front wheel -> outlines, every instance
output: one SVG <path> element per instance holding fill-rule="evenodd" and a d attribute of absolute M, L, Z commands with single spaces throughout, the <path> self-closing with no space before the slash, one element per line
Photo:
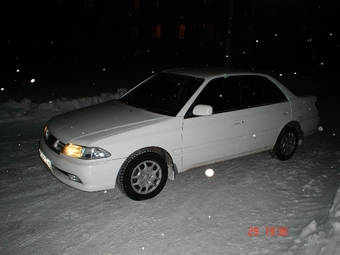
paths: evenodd
<path fill-rule="evenodd" d="M 280 160 L 284 161 L 289 159 L 293 156 L 296 151 L 298 145 L 299 135 L 297 131 L 294 127 L 290 127 L 283 130 L 278 138 L 275 148 L 276 155 Z"/>
<path fill-rule="evenodd" d="M 118 174 L 116 182 L 117 182 L 117 185 L 123 194 L 134 200 L 144 200 L 149 199 L 159 194 L 164 187 L 166 183 L 168 175 L 167 167 L 166 163 L 162 157 L 158 154 L 149 150 L 145 149 L 135 154 L 128 158 L 121 168 Z"/>

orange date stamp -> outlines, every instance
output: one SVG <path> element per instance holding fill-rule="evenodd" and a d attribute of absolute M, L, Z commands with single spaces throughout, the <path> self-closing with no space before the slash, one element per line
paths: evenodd
<path fill-rule="evenodd" d="M 265 235 L 268 236 L 274 237 L 277 236 L 284 236 L 282 237 L 288 236 L 288 228 L 284 226 L 272 227 L 274 226 L 268 226 L 270 227 L 265 227 Z M 260 228 L 257 226 L 250 226 L 248 229 L 248 236 L 259 236 L 260 234 Z"/>

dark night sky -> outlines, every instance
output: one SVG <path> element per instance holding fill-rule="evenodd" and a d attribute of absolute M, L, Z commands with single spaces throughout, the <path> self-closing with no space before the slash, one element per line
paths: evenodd
<path fill-rule="evenodd" d="M 131 71 L 139 80 L 146 78 L 150 73 L 147 67 L 160 71 L 167 68 L 189 66 L 219 66 L 224 64 L 227 33 L 228 0 L 159 0 L 160 8 L 152 9 L 152 0 L 140 0 L 140 10 L 135 11 L 132 0 L 95 0 L 97 5 L 93 8 L 84 7 L 84 0 L 63 0 L 64 5 L 57 5 L 58 0 L 11 0 L 4 3 L 0 9 L 0 57 L 0 103 L 12 99 L 19 101 L 26 96 L 36 102 L 40 102 L 74 94 L 71 97 L 92 96 L 104 91 L 111 91 L 112 79 L 120 76 L 125 85 Z M 231 67 L 286 74 L 301 77 L 309 75 L 330 86 L 336 86 L 339 67 L 340 47 L 340 14 L 340 0 L 235 0 L 231 46 Z M 162 27 L 160 39 L 152 39 L 151 27 L 158 24 Z M 185 39 L 175 38 L 179 24 L 185 24 Z M 136 40 L 131 38 L 131 27 L 139 27 L 139 36 Z M 209 24 L 213 24 L 213 30 L 202 31 L 203 24 L 210 28 Z M 213 4 L 204 6 L 204 1 Z M 128 69 L 132 62 L 135 68 Z M 211 31 L 213 36 L 207 40 Z M 35 77 L 35 83 L 29 82 Z M 82 86 L 81 91 L 76 86 Z"/>
<path fill-rule="evenodd" d="M 284 66 L 303 70 L 337 70 L 340 48 L 339 23 L 340 1 L 336 0 L 235 0 L 232 40 L 232 52 L 235 65 L 248 67 L 252 65 L 263 67 L 276 65 L 280 67 Z M 1 50 L 4 62 L 12 62 L 19 58 L 39 61 L 52 60 L 62 56 L 66 61 L 76 56 L 88 56 L 92 59 L 104 56 L 109 59 L 111 55 L 123 52 L 146 50 L 153 51 L 155 44 L 147 41 L 140 42 L 131 46 L 128 36 L 130 32 L 125 34 L 120 29 L 131 21 L 131 15 L 135 15 L 131 8 L 126 8 L 119 12 L 106 8 L 104 4 L 86 10 L 82 5 L 85 1 L 67 1 L 72 4 L 61 6 L 50 4 L 41 5 L 39 0 L 13 0 L 7 8 L 2 8 L 1 37 Z M 208 43 L 203 47 L 199 37 L 186 39 L 186 47 L 174 47 L 172 54 L 179 52 L 185 54 L 187 49 L 197 48 L 198 55 L 193 59 L 201 58 L 202 63 L 208 59 L 218 59 L 220 64 L 224 57 L 225 31 L 214 37 L 215 43 Z M 195 5 L 199 0 L 193 1 L 178 1 L 176 12 L 183 16 L 183 22 L 192 25 L 201 18 L 191 12 L 196 12 Z M 219 29 L 226 30 L 226 1 L 214 0 L 218 12 L 215 19 L 220 25 Z M 164 37 L 156 46 L 158 52 L 169 52 L 169 44 Z M 103 3 L 110 4 L 109 0 L 102 0 Z M 172 17 L 168 15 L 170 22 Z M 142 21 L 146 19 L 139 17 Z M 179 8 L 183 4 L 184 8 Z M 194 16 L 194 20 L 189 19 Z"/>
<path fill-rule="evenodd" d="M 340 49 L 339 25 L 340 21 L 338 13 L 340 9 L 340 1 L 288 1 L 256 1 L 255 7 L 254 24 L 252 39 L 252 53 L 259 57 L 269 58 L 270 62 L 284 59 L 285 64 L 290 65 L 297 65 L 301 66 L 306 65 L 316 68 L 323 66 L 324 68 L 333 65 L 337 65 Z M 242 17 L 242 13 L 238 13 L 236 19 Z M 273 55 L 274 59 L 270 59 Z"/>

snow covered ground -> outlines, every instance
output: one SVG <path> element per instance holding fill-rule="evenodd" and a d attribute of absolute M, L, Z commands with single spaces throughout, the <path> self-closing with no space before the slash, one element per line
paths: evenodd
<path fill-rule="evenodd" d="M 283 162 L 273 158 L 266 152 L 208 166 L 216 172 L 211 178 L 205 175 L 206 167 L 197 168 L 178 175 L 174 181 L 168 181 L 163 191 L 156 197 L 150 200 L 138 202 L 128 199 L 117 189 L 100 192 L 88 193 L 73 189 L 61 183 L 46 170 L 38 155 L 38 141 L 45 124 L 50 117 L 61 112 L 116 98 L 124 93 L 125 89 L 120 89 L 114 94 L 103 94 L 98 97 L 89 97 L 70 100 L 65 98 L 35 105 L 27 98 L 20 102 L 10 101 L 0 104 L 0 146 L 2 152 L 0 158 L 0 254 L 100 254 L 104 255 L 115 254 L 245 254 L 249 255 L 262 254 L 340 254 L 340 192 L 338 188 L 340 177 L 340 121 L 337 113 L 340 109 L 337 95 L 332 91 L 320 91 L 319 100 L 321 107 L 320 131 L 304 140 L 291 160 Z"/>

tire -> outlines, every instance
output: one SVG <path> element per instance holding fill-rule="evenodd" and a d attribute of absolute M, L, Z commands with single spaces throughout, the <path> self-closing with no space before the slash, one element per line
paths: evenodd
<path fill-rule="evenodd" d="M 284 129 L 279 136 L 275 146 L 276 157 L 277 156 L 280 160 L 284 161 L 289 159 L 293 156 L 297 149 L 298 145 L 299 138 L 299 134 L 297 130 L 293 127 L 289 127 L 285 129 Z"/>
<path fill-rule="evenodd" d="M 149 199 L 154 197 L 161 192 L 165 185 L 168 177 L 167 165 L 164 159 L 158 154 L 147 149 L 137 152 L 127 159 L 121 168 L 118 174 L 116 182 L 119 188 L 123 194 L 132 199 L 137 201 Z"/>

